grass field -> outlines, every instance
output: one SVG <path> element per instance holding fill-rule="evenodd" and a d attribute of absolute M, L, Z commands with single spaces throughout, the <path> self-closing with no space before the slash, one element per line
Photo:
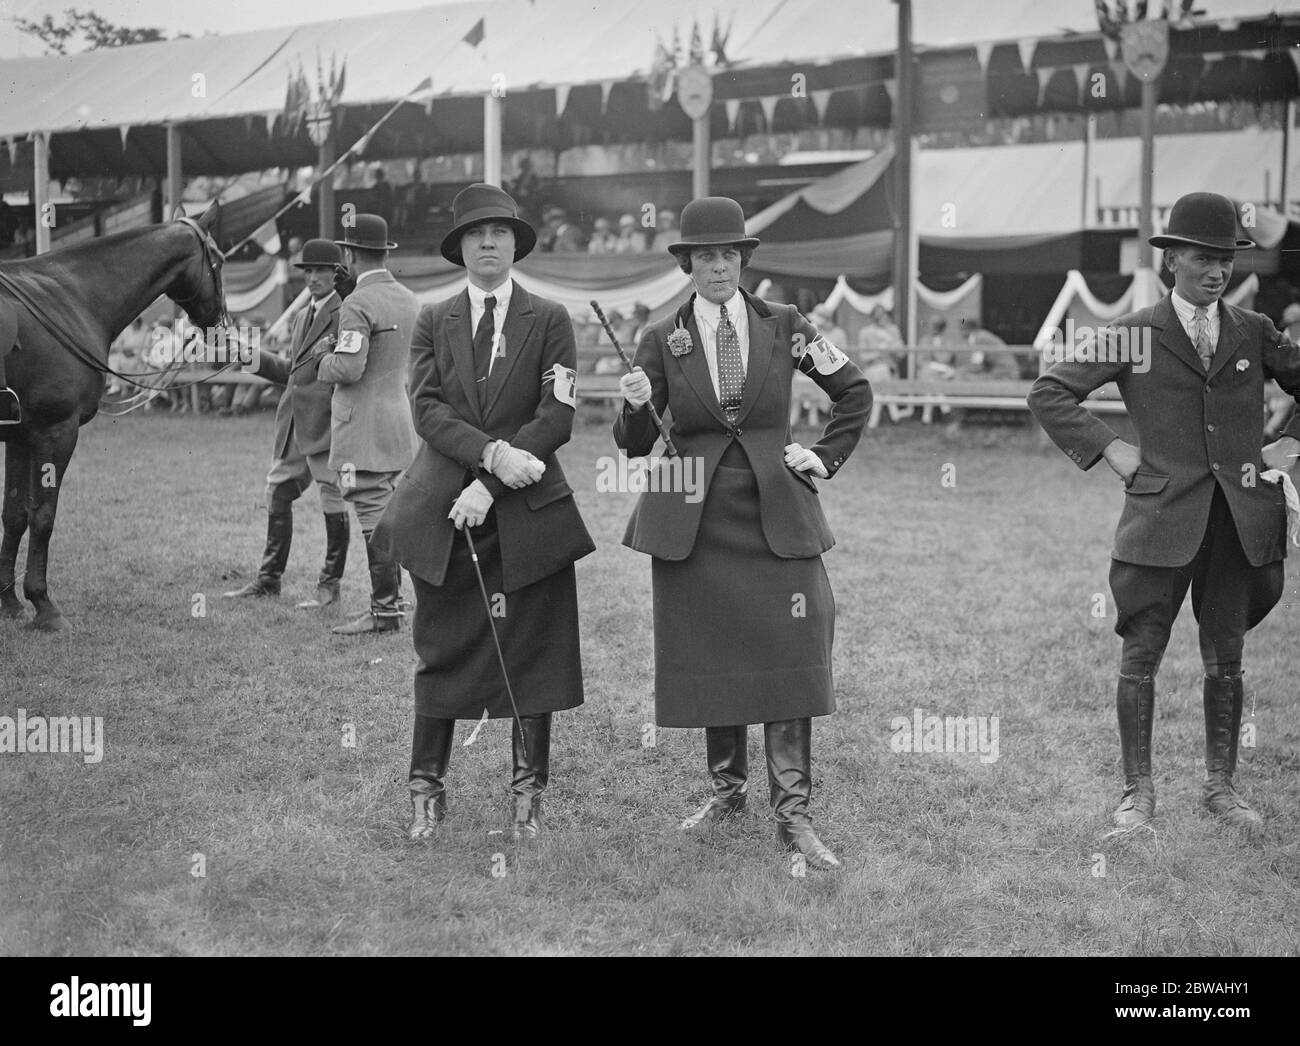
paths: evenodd
<path fill-rule="evenodd" d="M 1121 779 L 1112 699 L 1118 652 L 1106 579 L 1110 543 L 1122 493 L 1104 464 L 1086 475 L 1025 429 L 976 430 L 956 442 L 914 423 L 870 433 L 822 498 L 840 544 L 825 558 L 838 601 L 835 715 L 815 721 L 814 818 L 847 870 L 800 877 L 773 843 L 759 728 L 751 729 L 751 808 L 742 818 L 702 839 L 680 837 L 675 824 L 706 796 L 702 731 L 642 730 L 653 718 L 648 560 L 618 543 L 635 495 L 596 493 L 596 458 L 613 452 L 606 425 L 582 422 L 561 457 L 599 551 L 578 564 L 587 704 L 557 717 L 545 836 L 528 845 L 487 833 L 505 826 L 510 725 L 492 721 L 471 748 L 455 747 L 449 779 L 450 815 L 436 843 L 404 841 L 414 659 L 409 634 L 344 640 L 292 604 L 311 592 L 325 542 L 314 490 L 300 502 L 284 598 L 231 605 L 218 596 L 255 571 L 264 535 L 263 481 L 272 435 L 268 413 L 244 419 L 140 417 L 86 427 L 62 495 L 50 586 L 71 627 L 51 636 L 0 620 L 0 714 L 103 716 L 104 756 L 94 765 L 73 754 L 0 754 L 0 952 L 11 955 L 254 954 L 1293 954 L 1300 950 L 1300 725 L 1297 721 L 1297 583 L 1247 645 L 1247 707 L 1257 746 L 1243 749 L 1237 781 L 1268 825 L 1251 841 L 1222 829 L 1199 809 L 1203 734 L 1194 625 L 1186 608 L 1157 684 L 1155 830 L 1105 839 Z M 891 719 L 923 713 L 999 716 L 999 757 L 891 751 Z M 365 606 L 364 553 L 355 528 L 344 598 L 349 615 Z"/>

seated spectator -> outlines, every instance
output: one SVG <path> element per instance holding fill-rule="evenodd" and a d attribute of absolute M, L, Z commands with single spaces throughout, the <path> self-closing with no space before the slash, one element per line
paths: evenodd
<path fill-rule="evenodd" d="M 625 214 L 620 217 L 615 252 L 620 254 L 633 253 L 644 253 L 647 249 L 645 232 L 632 214 Z"/>
<path fill-rule="evenodd" d="M 617 252 L 618 238 L 614 232 L 608 219 L 602 217 L 595 220 L 592 235 L 587 247 L 588 253 L 595 254 L 612 254 Z"/>
<path fill-rule="evenodd" d="M 658 212 L 656 227 L 656 234 L 650 248 L 652 252 L 661 254 L 667 251 L 669 245 L 680 240 L 680 231 L 677 225 L 677 215 L 673 210 L 663 209 Z"/>

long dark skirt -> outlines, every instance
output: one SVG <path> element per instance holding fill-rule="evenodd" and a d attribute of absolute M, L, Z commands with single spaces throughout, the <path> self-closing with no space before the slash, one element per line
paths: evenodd
<path fill-rule="evenodd" d="M 414 646 L 419 660 L 414 684 L 416 714 L 440 718 L 478 719 L 486 708 L 490 718 L 510 718 L 512 712 L 466 539 L 457 535 L 443 586 L 433 586 L 413 576 L 416 598 L 413 627 Z M 490 600 L 496 611 L 495 622 L 520 715 L 532 715 L 577 707 L 584 702 L 575 571 L 573 565 L 515 592 L 503 593 L 499 541 L 493 513 L 472 533 Z"/>
<path fill-rule="evenodd" d="M 831 661 L 834 627 L 834 599 L 821 557 L 782 559 L 771 553 L 761 530 L 758 489 L 751 469 L 718 466 L 706 498 L 700 528 L 692 554 L 683 561 L 652 560 L 655 648 L 655 700 L 657 724 L 672 727 L 721 726 L 760 723 L 824 715 L 834 710 Z"/>

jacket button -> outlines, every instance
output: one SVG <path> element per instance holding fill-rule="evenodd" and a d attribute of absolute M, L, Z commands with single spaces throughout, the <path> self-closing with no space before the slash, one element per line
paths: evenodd
<path fill-rule="evenodd" d="M 1215 424 L 1207 424 L 1207 431 L 1211 432 L 1215 432 Z"/>
<path fill-rule="evenodd" d="M 1212 463 L 1212 468 L 1214 471 L 1218 471 L 1220 469 L 1220 465 L 1218 463 L 1214 463 L 1213 465 Z"/>

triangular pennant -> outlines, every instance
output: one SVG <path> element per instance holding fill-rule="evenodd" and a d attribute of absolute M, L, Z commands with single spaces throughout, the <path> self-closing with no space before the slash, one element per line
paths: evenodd
<path fill-rule="evenodd" d="M 567 107 L 567 103 L 571 86 L 570 84 L 566 83 L 557 85 L 555 89 L 556 94 L 555 101 L 555 114 L 557 118 L 562 117 Z"/>
<path fill-rule="evenodd" d="M 272 136 L 276 119 L 280 114 L 275 111 L 264 113 L 266 133 L 268 139 Z"/>
<path fill-rule="evenodd" d="M 987 72 L 989 62 L 994 43 L 991 41 L 983 41 L 975 44 L 978 62 L 982 73 Z"/>
<path fill-rule="evenodd" d="M 463 36 L 463 41 L 476 49 L 483 40 L 485 36 L 485 18 L 480 18 L 476 24 Z"/>
<path fill-rule="evenodd" d="M 1120 50 L 1120 44 L 1118 39 L 1110 36 L 1103 36 L 1102 40 L 1107 56 L 1108 61 L 1115 62 Z"/>
<path fill-rule="evenodd" d="M 610 94 L 615 81 L 610 80 L 601 81 L 601 111 L 603 116 L 607 108 Z"/>
<path fill-rule="evenodd" d="M 729 132 L 734 134 L 737 129 L 737 119 L 742 103 L 741 99 L 725 99 L 724 106 L 727 117 Z M 1300 58 L 1293 54 L 1296 59 L 1300 68 Z"/>
<path fill-rule="evenodd" d="M 1076 78 L 1077 92 L 1077 99 L 1081 104 L 1087 84 L 1090 66 L 1086 63 L 1079 63 L 1072 66 Z"/>
<path fill-rule="evenodd" d="M 124 124 L 119 127 L 122 151 L 126 151 L 128 134 L 131 128 L 129 124 Z"/>
<path fill-rule="evenodd" d="M 768 132 L 770 133 L 773 123 L 775 110 L 779 97 L 777 96 L 767 96 L 759 98 L 759 103 L 765 118 L 765 125 Z"/>
<path fill-rule="evenodd" d="M 1041 67 L 1035 70 L 1038 83 L 1038 104 L 1041 108 L 1044 102 L 1046 87 L 1049 82 L 1055 74 L 1056 70 L 1050 67 L 1044 68 Z"/>
<path fill-rule="evenodd" d="M 5 138 L 8 151 L 10 168 L 16 167 L 19 141 L 14 137 Z"/>
<path fill-rule="evenodd" d="M 894 77 L 883 81 L 883 85 L 891 103 L 895 102 L 897 87 L 897 81 Z"/>
<path fill-rule="evenodd" d="M 831 90 L 816 90 L 811 93 L 812 102 L 817 113 L 818 123 L 823 123 L 831 94 Z"/>
<path fill-rule="evenodd" d="M 1113 74 L 1116 80 L 1119 91 L 1123 94 L 1126 90 L 1127 79 L 1129 74 L 1125 63 L 1121 61 L 1117 62 L 1111 61 L 1110 66 Z"/>
<path fill-rule="evenodd" d="M 1294 46 L 1288 49 L 1288 53 L 1296 69 L 1297 77 L 1300 77 L 1300 48 Z"/>
<path fill-rule="evenodd" d="M 1037 44 L 1037 38 L 1030 37 L 1017 40 L 1017 47 L 1020 55 L 1023 71 L 1028 72 L 1031 68 L 1034 54 Z"/>

